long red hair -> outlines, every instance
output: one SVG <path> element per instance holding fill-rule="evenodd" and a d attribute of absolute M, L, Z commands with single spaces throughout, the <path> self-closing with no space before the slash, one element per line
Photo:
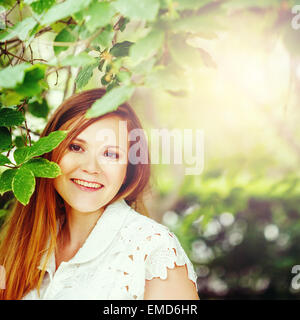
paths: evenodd
<path fill-rule="evenodd" d="M 28 204 L 25 206 L 16 200 L 13 208 L 2 227 L 0 235 L 0 265 L 4 266 L 6 275 L 6 287 L 0 291 L 0 300 L 15 300 L 20 299 L 31 290 L 35 288 L 39 289 L 45 273 L 45 268 L 50 255 L 56 248 L 56 234 L 57 222 L 65 213 L 63 200 L 53 187 L 53 179 L 47 178 L 36 178 L 36 188 Z M 105 94 L 105 89 L 93 89 L 76 94 L 67 99 L 55 110 L 43 131 L 41 137 L 49 135 L 53 131 L 69 129 L 67 138 L 54 150 L 42 156 L 49 160 L 58 163 L 64 151 L 73 139 L 89 125 L 105 116 L 116 115 L 127 122 L 128 133 L 133 129 L 142 129 L 142 126 L 136 114 L 128 103 L 124 103 L 114 111 L 96 118 L 86 119 L 84 115 L 94 102 Z M 125 182 L 116 195 L 107 205 L 121 198 L 125 199 L 129 205 L 142 214 L 149 216 L 143 201 L 143 194 L 150 189 L 150 157 L 146 137 L 142 135 L 139 142 L 146 151 L 148 158 L 147 163 L 132 164 L 128 162 Z M 42 271 L 37 269 L 45 252 L 47 253 Z M 134 142 L 129 140 L 129 148 Z"/>

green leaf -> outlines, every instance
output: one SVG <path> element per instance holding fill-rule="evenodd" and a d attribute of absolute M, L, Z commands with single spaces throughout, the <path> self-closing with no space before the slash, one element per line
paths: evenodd
<path fill-rule="evenodd" d="M 28 109 L 31 114 L 37 117 L 44 118 L 46 118 L 50 110 L 46 100 L 44 98 L 42 102 L 43 103 L 40 103 L 36 101 L 32 103 L 28 104 Z"/>
<path fill-rule="evenodd" d="M 34 12 L 38 13 L 36 14 L 41 14 L 49 9 L 55 2 L 55 0 L 41 0 L 31 3 L 31 6 Z"/>
<path fill-rule="evenodd" d="M 24 147 L 26 139 L 25 135 L 21 136 L 17 136 L 14 141 L 15 146 L 18 148 Z"/>
<path fill-rule="evenodd" d="M 17 164 L 20 164 L 34 157 L 40 156 L 51 151 L 57 147 L 66 137 L 68 131 L 64 131 L 60 130 L 61 131 L 55 131 L 50 133 L 48 136 L 40 138 L 33 146 L 22 147 L 15 150 L 14 153 L 14 158 Z"/>
<path fill-rule="evenodd" d="M 106 48 L 110 46 L 112 42 L 114 35 L 113 25 L 109 25 L 104 28 L 104 29 L 92 42 L 91 44 L 94 45 L 99 45 L 103 48 Z"/>
<path fill-rule="evenodd" d="M 24 20 L 17 23 L 10 29 L 8 29 L 8 32 L 0 35 L 0 41 L 6 41 L 16 37 L 23 41 L 26 40 L 30 32 L 35 26 L 37 24 L 35 20 L 31 17 L 29 17 L 25 19 Z"/>
<path fill-rule="evenodd" d="M 5 156 L 1 154 L 0 155 L 0 166 L 3 166 L 5 164 L 11 164 L 11 161 Z"/>
<path fill-rule="evenodd" d="M 14 155 L 14 159 L 17 164 L 20 164 L 31 158 L 30 157 L 29 155 L 30 153 L 30 147 L 26 146 L 22 146 L 18 148 L 14 151 L 13 157 Z"/>
<path fill-rule="evenodd" d="M 88 17 L 85 24 L 87 28 L 90 32 L 94 32 L 97 28 L 103 27 L 110 23 L 110 22 L 116 11 L 114 7 L 112 7 L 111 3 L 107 2 L 95 2 L 90 5 L 90 6 L 84 13 L 85 17 Z"/>
<path fill-rule="evenodd" d="M 40 138 L 33 146 L 31 146 L 30 156 L 33 157 L 42 155 L 51 151 L 55 148 L 66 138 L 68 131 L 64 131 L 60 130 L 61 131 L 55 131 L 50 133 L 48 136 Z"/>
<path fill-rule="evenodd" d="M 87 52 L 83 52 L 77 55 L 78 56 L 70 55 L 68 56 L 62 60 L 61 65 L 66 66 L 79 67 L 90 64 L 95 63 L 95 58 L 94 58 L 86 53 Z"/>
<path fill-rule="evenodd" d="M 12 141 L 11 135 L 8 129 L 9 128 L 4 127 L 0 127 L 0 149 L 1 151 L 5 151 L 9 149 L 11 145 Z"/>
<path fill-rule="evenodd" d="M 8 169 L 3 172 L 2 173 L 0 177 L 0 194 L 2 195 L 6 192 L 12 190 L 12 181 L 17 171 L 17 169 Z"/>
<path fill-rule="evenodd" d="M 61 171 L 60 166 L 56 163 L 43 158 L 39 158 L 35 159 L 32 159 L 25 163 L 21 166 L 30 169 L 33 173 L 35 177 L 54 178 L 60 175 Z"/>
<path fill-rule="evenodd" d="M 3 0 L 1 1 L 1 5 L 3 5 L 5 7 L 9 8 L 13 6 L 15 2 L 15 0 Z"/>
<path fill-rule="evenodd" d="M 135 89 L 133 86 L 129 86 L 117 87 L 116 87 L 112 89 L 108 92 L 100 99 L 93 103 L 91 107 L 87 112 L 85 116 L 87 118 L 91 118 L 106 114 L 107 113 L 116 110 L 120 105 L 128 100 L 132 95 Z"/>
<path fill-rule="evenodd" d="M 113 56 L 117 57 L 121 57 L 128 56 L 129 54 L 129 50 L 130 48 L 133 44 L 133 42 L 128 41 L 124 41 L 120 43 L 116 43 L 110 50 L 110 52 Z"/>
<path fill-rule="evenodd" d="M 130 84 L 129 83 L 131 79 L 131 73 L 126 71 L 120 71 L 117 75 L 117 79 L 121 82 L 126 84 Z"/>
<path fill-rule="evenodd" d="M 134 65 L 138 65 L 141 61 L 146 60 L 153 56 L 161 47 L 163 43 L 164 39 L 164 32 L 160 30 L 153 30 L 145 37 L 136 42 L 130 49 L 130 57 Z"/>
<path fill-rule="evenodd" d="M 51 7 L 47 12 L 42 18 L 40 22 L 41 22 L 42 25 L 47 25 L 59 20 L 63 19 L 67 17 L 88 7 L 91 2 L 91 0 L 67 0 L 63 2 Z"/>
<path fill-rule="evenodd" d="M 0 126 L 6 127 L 17 126 L 21 125 L 25 119 L 23 114 L 19 111 L 8 108 L 1 108 L 0 111 Z"/>
<path fill-rule="evenodd" d="M 1 101 L 4 106 L 12 106 L 20 104 L 20 103 L 24 98 L 24 96 L 23 95 L 18 93 L 13 90 L 11 90 L 7 89 L 9 90 L 4 90 L 3 94 L 1 96 Z"/>
<path fill-rule="evenodd" d="M 131 19 L 135 19 L 142 20 L 152 21 L 155 19 L 159 9 L 159 0 L 150 0 L 152 1 L 146 0 L 118 0 L 112 3 L 117 10 L 123 15 Z"/>
<path fill-rule="evenodd" d="M 15 89 L 16 92 L 23 95 L 24 96 L 32 96 L 38 94 L 42 92 L 43 88 L 40 84 L 40 80 L 44 79 L 46 67 L 46 65 L 36 64 L 30 68 L 25 71 L 25 77 L 22 85 L 17 86 Z"/>
<path fill-rule="evenodd" d="M 35 178 L 33 172 L 29 169 L 25 167 L 21 166 L 23 167 L 18 168 L 16 173 L 12 181 L 12 189 L 18 201 L 22 203 L 23 205 L 27 205 L 34 191 L 35 187 Z"/>
<path fill-rule="evenodd" d="M 75 81 L 76 83 L 77 88 L 80 89 L 84 87 L 89 81 L 93 75 L 93 71 L 98 65 L 98 63 L 94 63 L 96 64 L 88 65 L 86 66 L 81 69 L 77 76 Z"/>
<path fill-rule="evenodd" d="M 28 63 L 23 63 L 15 66 L 10 66 L 0 71 L 0 87 L 5 88 L 14 88 L 19 84 L 23 83 L 23 82 L 25 75 L 25 70 L 32 66 Z"/>
<path fill-rule="evenodd" d="M 75 26 L 74 25 L 70 25 L 65 28 L 58 33 L 54 40 L 54 42 L 72 42 L 76 41 L 76 36 L 72 32 Z M 66 46 L 54 46 L 54 51 L 57 56 L 60 52 L 67 50 L 69 48 Z"/>

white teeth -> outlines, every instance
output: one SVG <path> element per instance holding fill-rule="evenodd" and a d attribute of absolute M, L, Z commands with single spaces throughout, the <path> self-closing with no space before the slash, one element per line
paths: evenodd
<path fill-rule="evenodd" d="M 83 186 L 93 188 L 97 188 L 97 190 L 100 186 L 101 188 L 101 185 L 94 183 L 89 183 L 79 180 L 73 179 L 74 182 L 78 184 Z"/>

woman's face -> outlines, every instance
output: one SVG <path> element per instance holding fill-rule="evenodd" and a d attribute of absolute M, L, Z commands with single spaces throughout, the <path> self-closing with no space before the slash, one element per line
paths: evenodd
<path fill-rule="evenodd" d="M 54 179 L 54 186 L 56 190 L 68 205 L 74 210 L 81 212 L 96 212 L 108 203 L 117 193 L 125 180 L 126 176 L 128 149 L 128 135 L 126 123 L 116 116 L 109 116 L 93 123 L 79 134 L 69 145 L 58 164 L 60 165 L 62 174 L 58 177 Z"/>

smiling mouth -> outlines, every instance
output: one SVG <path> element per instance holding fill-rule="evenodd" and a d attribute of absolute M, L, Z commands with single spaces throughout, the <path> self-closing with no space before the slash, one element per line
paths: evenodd
<path fill-rule="evenodd" d="M 83 190 L 87 190 L 92 191 L 98 190 L 104 187 L 104 185 L 97 183 L 88 182 L 76 179 L 70 179 L 71 181 Z"/>

